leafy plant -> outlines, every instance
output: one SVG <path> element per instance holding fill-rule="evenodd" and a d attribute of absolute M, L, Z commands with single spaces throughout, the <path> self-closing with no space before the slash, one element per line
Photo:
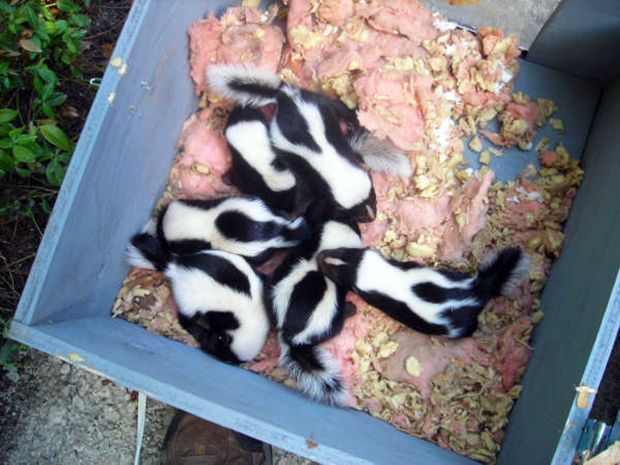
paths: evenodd
<path fill-rule="evenodd" d="M 91 20 L 81 11 L 90 1 L 64 0 L 0 0 L 0 225 L 13 221 L 12 218 L 28 217 L 41 234 L 40 220 L 49 214 L 74 149 L 74 143 L 64 130 L 61 109 L 69 97 L 62 91 L 63 83 L 69 80 L 82 80 L 78 59 L 82 49 L 82 41 Z M 7 339 L 12 308 L 0 308 L 0 368 L 14 374 L 19 353 L 23 346 Z M 19 257 L 14 263 L 19 263 L 31 257 Z M 8 264 L 3 270 L 11 272 Z"/>
<path fill-rule="evenodd" d="M 15 175 L 23 179 L 33 178 L 37 182 L 55 187 L 60 186 L 73 150 L 73 144 L 65 132 L 59 127 L 56 112 L 58 107 L 66 101 L 67 95 L 58 90 L 64 72 L 70 74 L 66 77 L 81 78 L 81 73 L 75 62 L 80 52 L 81 42 L 90 21 L 88 17 L 81 13 L 81 5 L 73 1 L 63 0 L 48 2 L 37 0 L 8 1 L 0 0 L 0 91 L 2 107 L 0 111 L 0 179 Z"/>
<path fill-rule="evenodd" d="M 15 372 L 18 367 L 18 360 L 20 352 L 24 350 L 25 346 L 17 342 L 8 339 L 8 334 L 10 323 L 10 318 L 4 318 L 0 316 L 0 341 L 5 338 L 5 342 L 0 347 L 0 367 L 8 372 Z"/>

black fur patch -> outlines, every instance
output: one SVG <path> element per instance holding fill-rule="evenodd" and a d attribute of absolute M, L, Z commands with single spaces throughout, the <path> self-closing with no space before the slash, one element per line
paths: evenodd
<path fill-rule="evenodd" d="M 419 297 L 428 302 L 438 304 L 451 300 L 462 300 L 473 296 L 473 292 L 469 289 L 457 288 L 445 288 L 430 282 L 425 282 L 412 286 L 412 291 Z"/>
<path fill-rule="evenodd" d="M 477 317 L 484 308 L 481 304 L 478 306 L 474 306 L 458 307 L 444 311 L 441 315 L 449 320 L 453 329 L 458 329 L 458 333 L 451 337 L 466 337 L 471 335 L 477 329 L 478 323 Z"/>
<path fill-rule="evenodd" d="M 255 221 L 239 211 L 228 211 L 220 214 L 215 221 L 216 226 L 222 234 L 228 238 L 242 242 L 265 241 L 278 236 L 282 228 L 282 226 L 274 222 L 265 222 Z"/>
<path fill-rule="evenodd" d="M 239 323 L 232 312 L 209 311 L 203 314 L 197 312 L 191 319 L 180 313 L 178 315 L 179 322 L 184 329 L 190 333 L 199 344 L 202 350 L 222 361 L 233 364 L 238 364 L 242 362 L 232 351 L 230 347 L 233 339 L 226 331 L 239 328 Z"/>
<path fill-rule="evenodd" d="M 295 187 L 287 190 L 279 191 L 273 191 L 267 184 L 260 173 L 247 161 L 243 153 L 239 152 L 229 141 L 228 146 L 232 155 L 232 167 L 228 173 L 231 183 L 237 187 L 242 193 L 258 196 L 273 210 L 289 213 L 293 210 L 295 198 Z M 258 108 L 237 106 L 230 113 L 227 124 L 227 128 L 244 121 L 255 122 L 260 122 L 268 133 L 268 127 L 267 122 L 262 112 Z M 279 171 L 286 171 L 288 170 L 281 161 L 277 160 L 272 161 L 272 166 Z"/>
<path fill-rule="evenodd" d="M 227 126 L 231 126 L 240 122 L 249 121 L 258 121 L 262 123 L 267 127 L 267 122 L 265 117 L 263 113 L 257 107 L 246 106 L 236 105 L 230 113 L 227 122 Z"/>
<path fill-rule="evenodd" d="M 209 210 L 217 206 L 229 198 L 218 198 L 216 199 L 179 199 L 178 201 L 189 206 L 199 208 L 205 210 Z"/>
<path fill-rule="evenodd" d="M 521 249 L 517 247 L 512 247 L 501 250 L 492 261 L 481 268 L 477 277 L 475 285 L 476 291 L 482 299 L 489 299 L 501 295 L 502 288 L 510 278 L 522 257 L 523 253 Z"/>
<path fill-rule="evenodd" d="M 282 330 L 282 334 L 285 340 L 290 340 L 296 335 L 300 333 L 307 327 L 309 320 L 317 306 L 322 299 L 327 288 L 327 284 L 324 276 L 318 271 L 308 273 L 301 281 L 299 281 L 296 285 L 291 295 Z"/>
<path fill-rule="evenodd" d="M 158 271 L 163 271 L 171 259 L 172 257 L 170 253 L 158 238 L 148 233 L 143 233 L 134 235 L 130 243 L 141 252 L 147 260 L 149 260 Z"/>
<path fill-rule="evenodd" d="M 267 99 L 274 99 L 278 93 L 278 89 L 274 89 L 273 87 L 265 86 L 255 83 L 248 83 L 247 81 L 240 79 L 232 79 L 229 83 L 230 87 L 240 92 L 245 92 L 251 94 L 258 95 Z"/>
<path fill-rule="evenodd" d="M 178 240 L 168 241 L 168 246 L 172 252 L 181 255 L 187 255 L 197 253 L 203 251 L 209 250 L 212 248 L 210 242 L 197 239 L 184 239 L 182 240 Z"/>
<path fill-rule="evenodd" d="M 231 183 L 237 187 L 242 193 L 259 196 L 272 210 L 288 213 L 293 211 L 295 200 L 295 187 L 287 190 L 279 191 L 275 191 L 271 190 L 257 170 L 248 163 L 241 153 L 236 150 L 231 144 L 228 145 L 232 155 L 232 167 L 229 173 Z M 278 167 L 274 162 L 274 168 L 283 170 L 281 165 Z"/>
<path fill-rule="evenodd" d="M 376 292 L 360 292 L 357 289 L 356 292 L 369 304 L 382 311 L 392 318 L 417 331 L 422 333 L 434 335 L 446 335 L 449 329 L 443 325 L 429 323 L 419 316 L 414 313 L 415 309 L 410 309 L 408 305 L 383 294 Z"/>
<path fill-rule="evenodd" d="M 409 261 L 405 262 L 394 259 L 386 259 L 390 264 L 399 269 L 405 271 L 413 269 L 420 268 L 424 267 L 424 265 L 414 261 Z"/>
<path fill-rule="evenodd" d="M 320 362 L 316 354 L 316 349 L 314 345 L 303 344 L 305 345 L 294 345 L 290 346 L 289 353 L 290 357 L 297 362 L 303 371 L 311 372 L 314 371 L 322 371 L 324 367 Z"/>
<path fill-rule="evenodd" d="M 292 143 L 298 145 L 302 145 L 315 152 L 320 153 L 321 149 L 312 136 L 305 118 L 301 115 L 295 102 L 288 96 L 284 94 L 280 94 L 277 101 L 277 108 L 275 117 L 275 121 L 284 137 Z"/>
<path fill-rule="evenodd" d="M 321 252 L 317 257 L 317 261 L 319 268 L 323 274 L 339 285 L 349 289 L 353 288 L 357 280 L 357 272 L 361 261 L 366 250 L 362 248 L 340 248 Z M 326 258 L 331 258 L 344 261 L 345 265 L 332 265 L 325 262 Z"/>
<path fill-rule="evenodd" d="M 232 263 L 226 259 L 212 253 L 199 253 L 199 254 L 180 256 L 176 259 L 178 264 L 189 268 L 196 268 L 204 272 L 217 282 L 223 285 L 231 288 L 237 291 L 251 296 L 251 290 L 249 278 Z"/>
<path fill-rule="evenodd" d="M 471 278 L 472 276 L 470 274 L 456 270 L 444 268 L 439 268 L 434 270 L 436 271 L 449 279 L 453 281 L 463 281 Z"/>

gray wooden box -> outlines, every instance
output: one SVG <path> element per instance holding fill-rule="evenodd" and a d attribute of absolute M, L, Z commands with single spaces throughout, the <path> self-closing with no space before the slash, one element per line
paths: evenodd
<path fill-rule="evenodd" d="M 198 106 L 188 74 L 186 29 L 209 9 L 219 12 L 231 2 L 135 0 L 114 54 L 128 63 L 127 74 L 121 78 L 116 68 L 108 68 L 89 115 L 34 264 L 10 333 L 12 338 L 110 378 L 120 385 L 146 392 L 148 396 L 325 464 L 381 464 L 388 465 L 467 464 L 475 462 L 399 431 L 361 412 L 331 408 L 313 403 L 290 389 L 249 372 L 217 362 L 199 351 L 148 332 L 139 327 L 110 317 L 111 305 L 128 268 L 123 264 L 123 251 L 131 235 L 143 226 L 164 186 L 181 124 Z M 533 342 L 535 351 L 525 376 L 523 393 L 512 414 L 498 464 L 569 464 L 591 405 L 582 410 L 575 405 L 575 386 L 598 386 L 619 326 L 620 300 L 620 84 L 617 63 L 608 63 L 618 54 L 619 13 L 616 0 L 567 0 L 530 50 L 531 61 L 524 61 L 516 88 L 536 97 L 545 95 L 557 101 L 567 128 L 566 143 L 570 152 L 582 158 L 586 175 L 567 223 L 564 253 L 554 266 L 541 303 L 546 316 L 537 329 Z M 496 168 L 501 179 L 515 175 L 529 160 L 506 156 Z M 591 82 L 571 76 L 571 72 L 596 80 Z M 560 68 L 559 73 L 532 61 Z"/>

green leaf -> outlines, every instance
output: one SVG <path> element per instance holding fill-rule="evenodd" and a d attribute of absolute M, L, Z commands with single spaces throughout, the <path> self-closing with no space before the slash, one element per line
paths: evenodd
<path fill-rule="evenodd" d="M 42 93 L 43 89 L 43 84 L 39 76 L 37 75 L 35 75 L 33 79 L 33 84 L 36 91 L 40 94 Z"/>
<path fill-rule="evenodd" d="M 15 141 L 19 135 L 20 135 L 24 132 L 25 128 L 25 127 L 21 126 L 23 127 L 18 127 L 11 130 L 10 130 L 8 134 L 12 141 L 15 142 Z"/>
<path fill-rule="evenodd" d="M 11 154 L 3 150 L 0 150 L 0 169 L 1 169 L 7 172 L 11 172 L 12 171 L 14 166 L 14 162 L 12 157 Z"/>
<path fill-rule="evenodd" d="M 21 145 L 26 145 L 36 141 L 37 137 L 36 135 L 30 134 L 24 134 L 17 136 L 14 141 L 16 144 Z"/>
<path fill-rule="evenodd" d="M 51 119 L 55 119 L 55 115 L 56 116 L 51 106 L 50 106 L 46 103 L 45 102 L 42 106 L 43 113 L 49 118 Z"/>
<path fill-rule="evenodd" d="M 48 99 L 47 103 L 52 107 L 60 105 L 66 101 L 67 99 L 67 95 L 63 93 L 56 92 Z"/>
<path fill-rule="evenodd" d="M 41 202 L 40 206 L 44 213 L 48 215 L 51 214 L 52 208 L 52 207 L 46 197 Z"/>
<path fill-rule="evenodd" d="M 59 20 L 55 22 L 57 30 L 61 32 L 65 32 L 67 29 L 68 25 L 66 20 Z"/>
<path fill-rule="evenodd" d="M 55 87 L 55 83 L 53 82 L 47 82 L 43 87 L 41 94 L 42 99 L 46 100 L 51 96 L 53 92 Z"/>
<path fill-rule="evenodd" d="M 55 35 L 58 31 L 57 27 L 56 22 L 52 21 L 45 21 L 44 24 L 44 29 L 47 33 L 51 35 Z"/>
<path fill-rule="evenodd" d="M 40 22 L 39 18 L 34 11 L 31 5 L 26 4 L 22 7 L 25 11 L 28 19 L 28 21 L 30 24 L 34 29 L 38 29 L 40 25 Z"/>
<path fill-rule="evenodd" d="M 24 167 L 16 165 L 15 167 L 15 171 L 19 176 L 23 178 L 27 178 L 31 176 L 32 175 L 34 171 L 28 167 Z"/>
<path fill-rule="evenodd" d="M 78 27 L 83 28 L 87 27 L 90 23 L 90 19 L 88 16 L 81 14 L 77 14 L 72 17 L 72 23 Z"/>
<path fill-rule="evenodd" d="M 13 146 L 13 156 L 16 162 L 27 163 L 33 163 L 36 161 L 36 157 L 34 153 L 28 149 L 24 147 L 20 146 Z"/>
<path fill-rule="evenodd" d="M 54 83 L 58 82 L 58 79 L 55 73 L 46 66 L 42 64 L 37 70 L 37 74 L 45 81 L 49 83 Z"/>
<path fill-rule="evenodd" d="M 51 185 L 56 186 L 61 186 L 65 173 L 65 169 L 57 160 L 53 160 L 47 165 L 46 172 L 46 176 Z"/>
<path fill-rule="evenodd" d="M 74 40 L 70 37 L 63 37 L 68 51 L 72 53 L 72 54 L 76 54 L 77 52 L 77 47 Z"/>
<path fill-rule="evenodd" d="M 11 109 L 0 109 L 0 123 L 5 123 L 10 121 L 14 119 L 19 113 L 18 111 Z"/>
<path fill-rule="evenodd" d="M 71 151 L 73 147 L 68 137 L 64 131 L 55 125 L 49 124 L 45 124 L 40 126 L 40 131 L 44 138 L 49 142 L 55 146 L 65 151 Z"/>
<path fill-rule="evenodd" d="M 14 142 L 10 139 L 6 139 L 6 138 L 0 140 L 0 149 L 10 149 L 14 144 Z"/>
<path fill-rule="evenodd" d="M 8 123 L 0 123 L 0 137 L 6 137 L 14 127 L 12 124 Z"/>

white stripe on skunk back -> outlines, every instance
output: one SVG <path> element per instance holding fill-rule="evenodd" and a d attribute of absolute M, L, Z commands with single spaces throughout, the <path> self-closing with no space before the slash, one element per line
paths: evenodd
<path fill-rule="evenodd" d="M 259 197 L 240 196 L 226 198 L 217 203 L 194 201 L 177 200 L 170 203 L 160 219 L 160 228 L 166 241 L 170 243 L 182 241 L 201 241 L 210 244 L 210 248 L 229 252 L 250 258 L 257 257 L 269 250 L 296 246 L 305 236 L 305 220 L 301 218 L 289 220 L 272 212 Z M 226 215 L 244 216 L 246 224 L 237 224 L 233 221 L 228 222 L 229 228 L 235 228 L 239 231 L 224 231 L 218 222 Z M 243 240 L 233 237 L 232 232 L 245 236 Z"/>
<path fill-rule="evenodd" d="M 267 126 L 259 121 L 250 121 L 244 120 L 227 127 L 225 131 L 225 135 L 227 140 L 260 175 L 265 183 L 272 191 L 277 192 L 289 190 L 295 187 L 296 183 L 294 175 L 288 170 L 278 170 L 273 166 L 277 156 L 272 147 Z"/>

